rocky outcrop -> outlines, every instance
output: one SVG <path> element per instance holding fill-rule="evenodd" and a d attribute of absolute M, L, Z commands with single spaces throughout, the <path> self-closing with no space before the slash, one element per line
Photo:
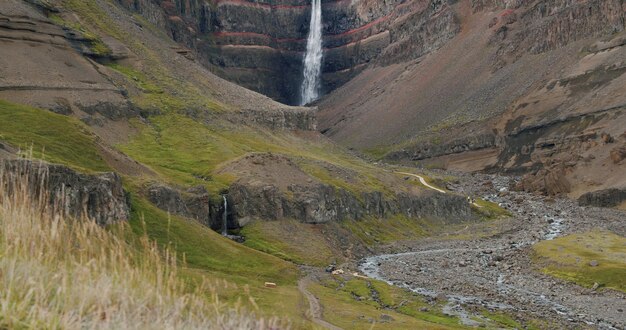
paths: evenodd
<path fill-rule="evenodd" d="M 623 0 L 587 0 L 574 2 L 567 0 L 559 0 L 539 1 L 532 3 L 520 0 L 509 1 L 495 0 L 478 0 L 473 2 L 474 10 L 503 10 L 494 19 L 494 25 L 497 25 L 496 32 L 492 41 L 499 46 L 498 55 L 499 59 L 495 62 L 497 67 L 501 66 L 509 55 L 514 60 L 524 53 L 540 54 L 555 49 L 585 38 L 610 35 L 625 30 Z"/>
<path fill-rule="evenodd" d="M 542 168 L 534 173 L 530 173 L 523 177 L 516 189 L 529 192 L 539 192 L 548 195 L 556 195 L 569 193 L 571 189 L 571 185 L 566 177 L 567 169 L 565 165 L 561 165 L 550 168 Z"/>
<path fill-rule="evenodd" d="M 439 144 L 432 142 L 421 144 L 416 144 L 402 150 L 392 152 L 386 156 L 386 159 L 393 161 L 408 159 L 415 161 L 452 154 L 462 153 L 468 151 L 472 151 L 496 147 L 497 145 L 497 139 L 495 134 L 477 134 L 479 135 L 470 136 L 444 143 Z"/>
<path fill-rule="evenodd" d="M 254 108 L 248 109 L 244 109 L 234 112 L 229 113 L 228 117 L 230 121 L 237 124 L 252 125 L 257 125 L 269 128 L 273 130 L 306 130 L 313 131 L 317 129 L 317 123 L 316 114 L 317 108 L 301 107 L 293 107 L 289 108 L 282 108 L 260 109 Z"/>
<path fill-rule="evenodd" d="M 449 194 L 429 193 L 418 195 L 402 193 L 390 198 L 379 192 L 364 193 L 358 196 L 348 191 L 323 184 L 308 185 L 306 186 L 292 185 L 288 187 L 288 193 L 282 192 L 278 187 L 271 185 L 247 185 L 236 183 L 230 187 L 228 196 L 229 202 L 232 206 L 233 217 L 241 227 L 253 219 L 275 220 L 285 218 L 292 218 L 307 223 L 322 223 L 352 219 L 357 220 L 369 216 L 381 218 L 399 214 L 414 218 L 432 218 L 441 219 L 450 222 L 471 218 L 470 206 L 463 197 Z"/>
<path fill-rule="evenodd" d="M 35 200 L 42 198 L 48 205 L 48 209 L 55 213 L 59 213 L 78 218 L 88 218 L 103 226 L 120 221 L 127 221 L 130 217 L 130 209 L 128 197 L 123 189 L 120 176 L 115 173 L 85 174 L 77 172 L 65 166 L 27 160 L 5 160 L 0 165 L 0 172 L 1 178 L 9 192 L 15 191 L 16 187 L 21 188 L 23 183 L 27 183 L 28 190 Z"/>
<path fill-rule="evenodd" d="M 217 225 L 216 221 L 211 221 L 217 218 L 217 213 L 214 206 L 211 202 L 209 194 L 204 187 L 200 186 L 181 191 L 166 185 L 158 183 L 152 183 L 145 188 L 145 194 L 152 203 L 161 209 L 170 213 L 197 220 L 199 222 L 213 228 Z"/>
<path fill-rule="evenodd" d="M 626 189 L 619 189 L 613 188 L 611 189 L 601 190 L 587 193 L 578 198 L 579 205 L 584 206 L 607 207 L 613 207 L 617 206 L 626 201 Z"/>

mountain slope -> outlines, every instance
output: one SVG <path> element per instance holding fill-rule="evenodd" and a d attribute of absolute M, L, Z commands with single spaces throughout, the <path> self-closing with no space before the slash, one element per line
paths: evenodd
<path fill-rule="evenodd" d="M 465 1 L 450 5 L 461 26 L 459 33 L 440 48 L 416 60 L 386 63 L 383 55 L 377 63 L 319 102 L 320 129 L 328 136 L 345 145 L 387 160 L 454 169 L 505 171 L 530 174 L 524 188 L 551 193 L 570 193 L 576 197 L 586 191 L 626 185 L 619 173 L 624 170 L 622 160 L 608 155 L 619 153 L 624 143 L 624 81 L 624 8 L 621 1 L 590 1 L 575 2 L 520 1 L 506 5 L 498 2 Z M 538 184 L 550 175 L 562 183 L 563 188 L 555 187 L 558 183 Z"/>

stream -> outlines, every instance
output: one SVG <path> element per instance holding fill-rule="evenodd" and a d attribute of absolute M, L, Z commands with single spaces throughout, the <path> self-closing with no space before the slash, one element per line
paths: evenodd
<path fill-rule="evenodd" d="M 490 237 L 467 240 L 431 239 L 417 240 L 404 252 L 371 256 L 360 261 L 359 268 L 366 276 L 406 289 L 430 299 L 445 299 L 444 314 L 457 317 L 464 326 L 480 326 L 486 318 L 469 307 L 481 307 L 493 311 L 528 314 L 541 319 L 556 320 L 565 328 L 575 325 L 604 329 L 624 329 L 624 317 L 610 309 L 602 309 L 603 305 L 626 306 L 623 296 L 610 294 L 602 295 L 581 293 L 582 288 L 557 280 L 533 270 L 530 258 L 531 246 L 543 240 L 551 240 L 568 233 L 577 226 L 586 225 L 579 218 L 588 219 L 579 215 L 581 210 L 568 199 L 547 203 L 540 197 L 521 192 L 510 192 L 508 178 L 490 177 L 493 184 L 491 191 L 472 192 L 471 187 L 484 186 L 476 183 L 471 183 L 456 188 L 458 192 L 477 197 L 499 204 L 513 215 L 509 229 Z"/>

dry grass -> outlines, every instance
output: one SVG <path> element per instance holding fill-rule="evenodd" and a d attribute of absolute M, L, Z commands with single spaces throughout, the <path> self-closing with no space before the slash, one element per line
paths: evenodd
<path fill-rule="evenodd" d="M 138 243 L 130 243 L 124 238 L 128 232 L 123 225 L 119 233 L 99 227 L 93 221 L 73 219 L 51 212 L 53 208 L 48 205 L 45 191 L 34 196 L 32 187 L 45 187 L 45 182 L 28 182 L 28 173 L 7 172 L 0 162 L 0 328 L 28 328 L 169 329 L 179 328 L 192 329 L 245 329 L 282 328 L 277 320 L 261 320 L 235 306 L 228 306 L 218 301 L 215 286 L 209 284 L 208 279 L 191 289 L 179 278 L 175 255 L 169 250 L 162 251 L 145 237 L 138 238 Z"/>

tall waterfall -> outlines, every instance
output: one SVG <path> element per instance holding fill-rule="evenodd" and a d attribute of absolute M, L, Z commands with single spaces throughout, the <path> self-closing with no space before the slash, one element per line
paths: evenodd
<path fill-rule="evenodd" d="M 307 41 L 307 48 L 304 63 L 303 82 L 301 88 L 301 106 L 316 100 L 319 96 L 319 90 L 321 70 L 322 60 L 322 19 L 321 0 L 312 0 L 311 18 L 310 25 L 310 30 Z"/>
<path fill-rule="evenodd" d="M 222 227 L 222 234 L 223 236 L 227 236 L 228 234 L 227 227 L 228 223 L 228 204 L 227 200 L 226 195 L 223 195 L 223 199 L 224 205 L 223 204 L 224 210 L 222 217 L 223 224 Z"/>

